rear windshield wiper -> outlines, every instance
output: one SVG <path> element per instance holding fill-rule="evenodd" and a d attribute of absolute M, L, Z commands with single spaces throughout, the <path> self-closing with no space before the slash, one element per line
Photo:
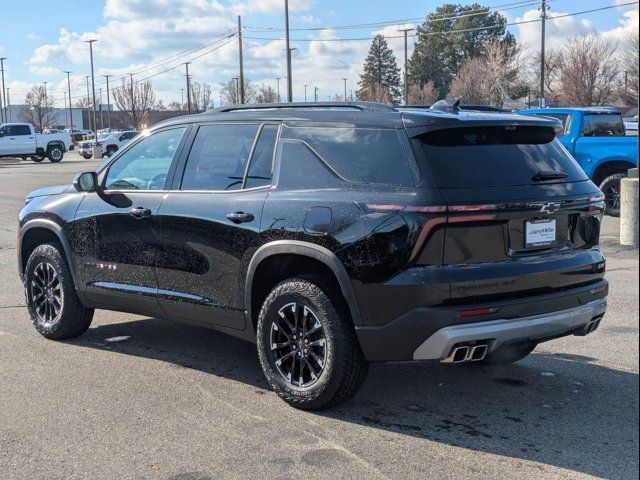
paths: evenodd
<path fill-rule="evenodd" d="M 568 177 L 567 173 L 552 171 L 539 171 L 532 177 L 532 181 L 536 182 L 541 181 L 561 179 Z"/>

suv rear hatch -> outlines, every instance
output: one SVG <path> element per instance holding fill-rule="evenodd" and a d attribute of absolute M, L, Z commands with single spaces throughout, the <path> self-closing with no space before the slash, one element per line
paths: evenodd
<path fill-rule="evenodd" d="M 414 137 L 424 155 L 422 161 L 447 204 L 448 219 L 446 227 L 443 258 L 444 270 L 451 284 L 451 302 L 455 304 L 482 302 L 548 293 L 597 282 L 604 276 L 604 258 L 597 248 L 603 207 L 601 194 L 561 144 L 555 139 L 554 124 L 531 123 L 509 124 L 503 120 L 478 125 L 477 118 L 472 126 L 466 126 L 464 120 L 455 126 L 429 130 Z"/>

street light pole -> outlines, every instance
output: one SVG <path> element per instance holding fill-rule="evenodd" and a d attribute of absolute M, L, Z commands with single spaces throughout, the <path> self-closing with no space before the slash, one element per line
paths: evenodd
<path fill-rule="evenodd" d="M 2 89 L 0 92 L 0 112 L 2 121 L 5 121 L 7 117 L 7 102 L 5 92 L 4 64 L 4 60 L 8 57 L 0 57 L 0 69 L 2 85 Z"/>
<path fill-rule="evenodd" d="M 277 102 L 279 103 L 281 102 L 280 91 L 280 83 L 281 77 L 276 77 L 277 85 Z"/>
<path fill-rule="evenodd" d="M 10 99 L 10 89 L 8 88 L 6 88 L 6 94 L 7 102 L 5 107 L 7 111 L 7 113 L 8 121 L 11 122 L 12 120 L 11 108 Z"/>
<path fill-rule="evenodd" d="M 408 32 L 413 31 L 413 28 L 409 28 L 405 29 L 397 30 L 404 33 L 404 102 L 406 106 L 408 103 Z"/>
<path fill-rule="evenodd" d="M 347 78 L 342 78 L 342 79 L 344 83 L 344 101 L 347 102 Z"/>
<path fill-rule="evenodd" d="M 539 108 L 546 108 L 545 89 L 545 32 L 547 13 L 547 0 L 542 0 L 541 9 L 541 50 L 540 59 L 541 63 L 540 68 L 540 95 Z"/>
<path fill-rule="evenodd" d="M 318 100 L 318 92 L 319 90 L 317 86 L 314 86 L 314 101 L 317 102 Z"/>
<path fill-rule="evenodd" d="M 307 102 L 307 90 L 308 84 L 305 84 L 304 87 L 304 101 Z"/>
<path fill-rule="evenodd" d="M 93 155 L 94 159 L 102 158 L 102 152 L 98 152 L 97 137 L 96 103 L 95 80 L 94 68 L 93 55 L 93 43 L 98 40 L 91 39 L 84 42 L 89 44 L 90 54 L 91 71 L 92 87 L 92 98 L 93 102 L 92 113 L 94 127 L 96 128 L 96 134 L 94 140 L 94 144 Z"/>
<path fill-rule="evenodd" d="M 187 104 L 188 114 L 191 114 L 191 98 L 190 83 L 189 68 L 189 64 L 192 62 L 185 62 L 186 74 L 186 78 L 187 100 Z"/>
<path fill-rule="evenodd" d="M 92 129 L 91 124 L 91 117 L 89 108 L 91 103 L 90 99 L 89 86 L 89 75 L 85 75 L 86 82 L 87 102 L 87 117 L 89 126 L 89 130 L 91 130 Z M 95 125 L 94 128 L 95 130 Z"/>
<path fill-rule="evenodd" d="M 64 71 L 62 72 L 67 74 L 68 92 L 68 96 L 69 102 L 68 106 L 69 112 L 69 129 L 73 130 L 72 108 L 71 94 L 70 83 L 70 73 L 74 73 L 71 71 Z"/>
<path fill-rule="evenodd" d="M 292 94 L 292 79 L 291 56 L 290 40 L 289 29 L 289 21 L 288 4 L 288 0 L 285 0 L 285 19 L 286 41 L 286 46 L 287 74 L 287 101 L 292 102 L 293 95 Z"/>
<path fill-rule="evenodd" d="M 111 129 L 111 126 L 110 109 L 111 111 L 110 98 L 109 79 L 112 75 L 107 74 L 101 75 L 106 78 L 106 82 L 107 104 L 107 118 L 108 128 Z"/>
<path fill-rule="evenodd" d="M 104 125 L 103 110 L 102 106 L 103 102 L 102 97 L 102 88 L 99 88 L 99 103 L 100 121 L 101 129 L 104 129 Z"/>
<path fill-rule="evenodd" d="M 238 30 L 239 52 L 239 104 L 244 104 L 245 100 L 244 82 L 243 63 L 242 35 L 241 15 L 238 15 Z"/>
<path fill-rule="evenodd" d="M 181 88 L 181 96 L 180 113 L 183 114 L 184 114 L 184 88 Z"/>

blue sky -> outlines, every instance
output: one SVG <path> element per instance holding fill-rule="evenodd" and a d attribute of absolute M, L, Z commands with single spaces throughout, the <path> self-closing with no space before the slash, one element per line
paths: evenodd
<path fill-rule="evenodd" d="M 5 76 L 14 103 L 20 103 L 31 83 L 47 81 L 60 106 L 66 86 L 63 70 L 74 70 L 72 95 L 75 99 L 84 92 L 84 74 L 89 72 L 87 46 L 81 40 L 90 37 L 99 38 L 95 51 L 97 73 L 115 74 L 117 78 L 125 72 L 145 70 L 136 79 L 157 73 L 201 52 L 174 58 L 155 68 L 147 67 L 179 52 L 211 41 L 234 26 L 236 13 L 242 14 L 246 37 L 280 38 L 281 32 L 268 30 L 260 32 L 251 27 L 283 28 L 282 0 L 36 0 L 27 1 L 0 0 L 2 5 L 0 20 L 0 56 L 8 57 Z M 379 32 L 391 37 L 402 26 L 412 26 L 443 2 L 410 0 L 397 1 L 361 0 L 290 0 L 291 28 L 305 28 L 413 19 L 384 27 L 370 27 L 354 30 L 296 31 L 291 34 L 294 39 L 316 39 L 312 42 L 294 41 L 294 97 L 302 99 L 304 83 L 319 86 L 322 98 L 342 92 L 342 77 L 348 78 L 348 89 L 355 89 L 362 63 L 368 47 L 368 41 L 334 42 L 335 38 L 368 37 Z M 599 32 L 619 41 L 638 19 L 638 4 L 552 21 L 548 28 L 548 41 L 551 46 L 561 46 L 569 36 L 580 33 Z M 286 76 L 283 41 L 245 38 L 245 74 L 254 81 L 276 85 L 275 78 Z M 237 75 L 237 44 L 233 42 L 194 61 L 191 68 L 194 80 L 211 83 L 215 92 L 219 82 Z M 158 96 L 166 102 L 179 99 L 185 71 L 178 68 L 152 78 Z M 630 0 L 550 0 L 550 16 L 623 3 Z M 539 23 L 531 23 L 510 27 L 513 33 L 532 48 L 539 43 Z M 511 22 L 538 18 L 534 1 L 503 11 Z M 388 39 L 401 64 L 402 39 Z M 514 3 L 514 0 L 486 0 L 478 3 L 491 7 Z"/>

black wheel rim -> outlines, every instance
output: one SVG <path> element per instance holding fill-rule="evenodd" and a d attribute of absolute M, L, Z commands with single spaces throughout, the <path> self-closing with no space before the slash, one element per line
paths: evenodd
<path fill-rule="evenodd" d="M 62 286 L 60 279 L 55 269 L 50 263 L 42 262 L 36 266 L 33 272 L 30 285 L 31 303 L 32 308 L 36 315 L 39 322 L 46 324 L 53 324 L 58 321 L 63 308 L 64 300 Z"/>
<path fill-rule="evenodd" d="M 311 386 L 319 380 L 325 368 L 327 352 L 325 332 L 315 313 L 308 306 L 295 302 L 287 304 L 280 309 L 271 326 L 269 347 L 272 353 L 276 369 L 285 380 L 295 387 L 303 388 Z"/>
<path fill-rule="evenodd" d="M 618 179 L 617 181 L 613 181 L 607 184 L 603 192 L 605 196 L 605 202 L 608 209 L 618 210 L 620 207 L 620 200 L 621 196 L 620 189 L 620 182 Z"/>

